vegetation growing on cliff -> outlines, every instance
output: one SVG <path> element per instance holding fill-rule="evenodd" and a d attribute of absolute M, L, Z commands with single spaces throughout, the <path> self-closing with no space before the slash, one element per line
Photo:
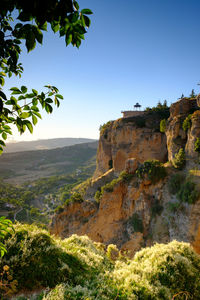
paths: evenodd
<path fill-rule="evenodd" d="M 160 132 L 165 133 L 166 129 L 166 119 L 162 119 L 160 122 Z"/>
<path fill-rule="evenodd" d="M 182 169 L 184 168 L 186 162 L 185 153 L 183 149 L 184 148 L 180 148 L 178 152 L 176 153 L 174 158 L 172 162 L 174 167 L 181 170 Z"/>
<path fill-rule="evenodd" d="M 100 135 L 104 135 L 104 138 L 107 139 L 107 131 L 110 127 L 112 125 L 113 121 L 107 121 L 109 122 L 102 124 L 104 125 L 100 125 L 99 132 L 100 130 Z"/>
<path fill-rule="evenodd" d="M 122 171 L 119 176 L 118 178 L 114 179 L 110 182 L 101 187 L 100 190 L 97 191 L 95 195 L 95 199 L 98 203 L 99 202 L 104 192 L 113 192 L 114 187 L 119 183 L 121 182 L 128 183 L 133 179 L 134 175 L 135 174 L 130 174 L 125 171 Z"/>
<path fill-rule="evenodd" d="M 163 119 L 168 119 L 170 114 L 169 108 L 167 104 L 167 102 L 168 101 L 164 100 L 163 104 L 159 101 L 157 105 L 158 106 L 152 107 L 148 107 L 144 110 L 150 114 L 154 112 L 159 113 L 160 117 Z"/>
<path fill-rule="evenodd" d="M 190 129 L 192 124 L 191 118 L 192 116 L 192 114 L 189 114 L 185 119 L 183 122 L 183 123 L 182 127 L 184 131 L 186 131 Z"/>
<path fill-rule="evenodd" d="M 177 173 L 177 174 L 172 175 L 170 179 L 169 180 L 168 185 L 170 193 L 176 195 L 178 200 L 181 202 L 185 202 L 190 204 L 194 204 L 197 200 L 199 195 L 199 192 L 196 185 L 192 180 L 191 178 L 185 178 L 185 175 L 181 173 Z M 177 207 L 178 207 L 180 203 L 178 204 L 177 202 Z"/>
<path fill-rule="evenodd" d="M 177 293 L 182 292 L 187 292 L 194 299 L 199 299 L 200 291 L 200 258 L 192 249 L 188 244 L 174 241 L 166 245 L 162 244 L 157 244 L 150 248 L 146 248 L 138 252 L 133 259 L 124 258 L 117 253 L 116 247 L 109 247 L 115 250 L 115 259 L 111 254 L 108 246 L 108 253 L 104 251 L 104 246 L 100 244 L 92 242 L 87 236 L 81 237 L 74 235 L 67 239 L 63 240 L 50 236 L 47 232 L 34 226 L 21 225 L 17 224 L 11 238 L 7 237 L 6 244 L 8 252 L 1 261 L 0 265 L 1 271 L 5 265 L 8 265 L 10 273 L 17 282 L 17 291 L 23 291 L 25 287 L 29 290 L 34 290 L 41 287 L 45 288 L 49 286 L 53 288 L 52 290 L 40 293 L 39 299 L 48 300 L 62 300 L 67 299 L 71 300 L 84 299 L 98 300 L 125 299 L 123 300 L 136 299 L 169 300 Z M 31 299 L 25 297 L 22 299 Z"/>
<path fill-rule="evenodd" d="M 154 184 L 160 180 L 166 177 L 167 174 L 165 168 L 161 162 L 157 160 L 147 160 L 141 165 L 140 165 L 136 171 L 136 175 L 141 179 L 147 179 L 151 181 Z"/>

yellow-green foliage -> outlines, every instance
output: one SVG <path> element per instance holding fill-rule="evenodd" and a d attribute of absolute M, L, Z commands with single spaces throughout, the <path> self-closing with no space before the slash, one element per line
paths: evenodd
<path fill-rule="evenodd" d="M 113 122 L 112 121 L 108 121 L 108 122 L 103 124 L 103 125 L 100 126 L 99 131 L 100 129 L 100 134 L 103 135 L 104 135 L 105 140 L 107 137 L 107 131 L 110 127 Z"/>
<path fill-rule="evenodd" d="M 119 176 L 118 178 L 114 179 L 110 182 L 101 187 L 101 189 L 96 192 L 95 197 L 95 199 L 98 203 L 102 197 L 103 193 L 106 192 L 113 192 L 114 188 L 117 184 L 121 182 L 128 183 L 133 179 L 134 175 L 135 174 L 130 174 L 125 171 L 122 171 Z"/>
<path fill-rule="evenodd" d="M 114 245 L 109 246 L 106 253 L 102 246 L 92 242 L 89 238 L 85 236 L 81 237 L 74 235 L 67 239 L 61 240 L 51 236 L 45 231 L 34 226 L 18 225 L 15 228 L 16 232 L 13 237 L 8 239 L 6 243 L 8 250 L 1 262 L 1 266 L 9 264 L 12 275 L 18 282 L 18 289 L 42 287 L 53 287 L 50 292 L 46 292 L 40 295 L 38 299 L 45 300 L 62 300 L 66 299 L 73 300 L 104 300 L 120 299 L 126 300 L 131 299 L 171 300 L 174 294 L 183 291 L 190 293 L 191 297 L 196 300 L 200 299 L 200 257 L 196 254 L 188 244 L 174 241 L 166 245 L 162 244 L 157 244 L 153 247 L 144 249 L 138 252 L 133 259 L 122 259 Z"/>
<path fill-rule="evenodd" d="M 164 179 L 166 176 L 167 175 L 166 170 L 162 163 L 160 161 L 156 160 L 148 160 L 141 164 L 136 171 L 136 175 L 141 179 L 144 179 L 145 177 L 150 180 L 154 183 L 158 182 L 160 179 Z"/>

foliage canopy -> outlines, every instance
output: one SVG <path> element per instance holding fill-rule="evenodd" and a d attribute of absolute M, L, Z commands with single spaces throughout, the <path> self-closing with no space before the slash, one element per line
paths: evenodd
<path fill-rule="evenodd" d="M 39 94 L 36 89 L 32 88 L 29 92 L 26 86 L 16 87 L 11 88 L 11 97 L 8 99 L 2 88 L 5 82 L 5 78 L 14 75 L 21 77 L 23 70 L 22 64 L 19 61 L 22 42 L 24 41 L 28 52 L 34 49 L 37 43 L 42 44 L 43 38 L 43 34 L 47 29 L 48 24 L 54 33 L 59 31 L 60 37 L 65 36 L 66 47 L 70 44 L 79 48 L 86 32 L 90 25 L 90 20 L 88 16 L 93 13 L 88 9 L 79 10 L 79 6 L 76 0 L 50 0 L 46 1 L 32 0 L 28 1 L 24 0 L 2 0 L 0 4 L 0 96 L 0 152 L 2 152 L 8 135 L 12 133 L 12 129 L 11 124 L 17 127 L 18 131 L 23 134 L 27 128 L 32 133 L 33 127 L 41 116 L 39 110 L 39 106 L 48 113 L 52 113 L 52 103 L 59 107 L 60 101 L 63 97 L 55 86 L 46 85 L 47 91 Z M 12 18 L 17 14 L 14 21 Z"/>

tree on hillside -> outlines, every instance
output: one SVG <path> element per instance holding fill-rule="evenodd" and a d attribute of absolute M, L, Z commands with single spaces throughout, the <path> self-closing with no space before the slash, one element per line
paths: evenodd
<path fill-rule="evenodd" d="M 23 67 L 19 60 L 21 50 L 21 46 L 24 40 L 28 53 L 34 49 L 37 43 L 42 44 L 43 36 L 43 32 L 47 30 L 47 26 L 50 25 L 51 29 L 54 33 L 59 32 L 60 37 L 65 37 L 66 47 L 70 44 L 79 48 L 86 32 L 90 25 L 90 20 L 88 16 L 93 13 L 88 9 L 79 10 L 79 6 L 76 0 L 9 0 L 1 0 L 0 5 L 0 155 L 5 145 L 5 141 L 8 135 L 13 133 L 10 125 L 15 125 L 21 134 L 27 129 L 32 133 L 33 127 L 41 117 L 40 112 L 40 108 L 45 109 L 47 113 L 51 113 L 53 109 L 52 106 L 53 103 L 58 107 L 63 96 L 59 94 L 58 89 L 54 86 L 46 85 L 46 92 L 39 93 L 32 87 L 30 92 L 25 86 L 11 88 L 11 95 L 8 99 L 3 91 L 3 87 L 5 82 L 6 77 L 10 77 L 14 75 L 21 77 L 23 71 Z M 17 13 L 17 17 L 13 20 L 13 14 L 15 17 Z"/>

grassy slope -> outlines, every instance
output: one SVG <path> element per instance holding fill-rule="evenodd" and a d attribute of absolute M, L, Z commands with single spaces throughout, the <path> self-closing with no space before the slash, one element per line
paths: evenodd
<path fill-rule="evenodd" d="M 50 236 L 47 232 L 34 226 L 22 225 L 15 225 L 15 226 L 15 233 L 6 241 L 7 253 L 0 262 L 1 269 L 7 264 L 10 268 L 9 272 L 13 277 L 18 283 L 17 287 L 18 291 L 23 290 L 33 290 L 48 287 L 53 288 L 50 292 L 42 293 L 38 299 L 48 300 L 77 299 L 92 300 L 99 299 L 142 299 L 169 300 L 177 293 L 187 292 L 188 300 L 192 297 L 196 300 L 200 299 L 200 258 L 192 249 L 188 244 L 174 241 L 166 245 L 162 244 L 157 244 L 153 247 L 144 249 L 138 252 L 132 260 L 119 256 L 114 246 L 109 246 L 106 253 L 103 245 L 92 242 L 87 236 L 79 237 L 74 235 L 67 239 L 63 240 Z M 182 297 L 178 297 L 175 299 L 185 299 L 182 293 Z M 30 299 L 29 297 L 25 297 L 17 299 Z M 117 260 L 113 260 L 114 256 Z"/>

